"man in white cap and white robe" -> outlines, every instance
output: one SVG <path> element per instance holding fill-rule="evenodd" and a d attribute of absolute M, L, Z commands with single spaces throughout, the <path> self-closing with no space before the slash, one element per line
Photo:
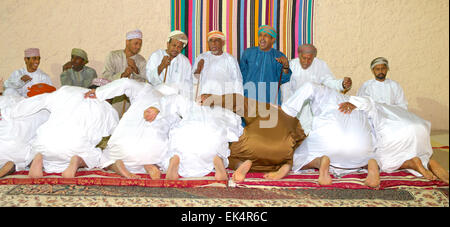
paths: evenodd
<path fill-rule="evenodd" d="M 135 30 L 126 33 L 126 45 L 125 49 L 117 50 L 110 52 L 106 58 L 104 70 L 102 74 L 102 77 L 111 81 L 122 78 L 130 78 L 138 81 L 145 82 L 146 78 L 145 74 L 146 62 L 145 58 L 139 54 L 142 46 L 142 40 L 143 36 L 141 30 Z M 129 102 L 123 100 L 126 100 L 126 96 L 121 96 L 113 99 L 112 103 L 113 107 L 117 110 L 120 116 L 122 116 L 129 106 Z"/>
<path fill-rule="evenodd" d="M 402 88 L 399 83 L 386 77 L 389 70 L 389 63 L 387 59 L 383 57 L 378 57 L 372 61 L 370 66 L 375 78 L 364 82 L 360 88 L 357 93 L 358 96 L 367 96 L 371 97 L 375 101 L 381 103 L 385 103 L 391 105 L 399 106 L 407 110 L 408 103 L 405 97 L 404 92 Z"/>
<path fill-rule="evenodd" d="M 381 171 L 386 172 L 392 172 L 399 169 L 405 169 L 417 176 L 423 176 L 429 180 L 435 180 L 436 177 L 448 184 L 449 180 L 449 173 L 439 163 L 432 159 L 433 152 L 430 140 L 430 134 L 431 126 L 430 122 L 425 120 L 410 112 L 402 107 L 375 102 L 373 99 L 367 96 L 351 96 L 348 102 L 339 104 L 341 112 L 350 113 L 354 110 L 361 110 L 365 112 L 371 122 L 377 140 L 376 151 L 376 159 Z"/>
<path fill-rule="evenodd" d="M 195 94 L 196 96 L 200 96 L 203 94 L 208 94 L 219 95 L 236 93 L 237 94 L 243 95 L 243 81 L 238 62 L 233 56 L 223 51 L 223 47 L 226 39 L 224 34 L 219 31 L 211 31 L 208 35 L 208 42 L 210 51 L 200 54 L 196 59 L 193 69 L 196 69 L 193 72 L 197 86 Z"/>
<path fill-rule="evenodd" d="M 160 179 L 161 174 L 159 167 L 168 150 L 168 134 L 171 126 L 179 120 L 179 117 L 175 115 L 159 116 L 151 122 L 146 121 L 144 117 L 147 108 L 158 103 L 163 94 L 176 94 L 176 90 L 163 84 L 155 87 L 147 83 L 140 82 L 126 78 L 122 78 L 90 91 L 84 97 L 91 98 L 96 98 L 100 100 L 104 100 L 125 94 L 130 98 L 131 106 L 121 119 L 103 152 L 99 167 L 110 169 L 124 177 L 129 178 L 139 178 L 138 174 L 149 174 L 152 179 Z"/>
<path fill-rule="evenodd" d="M 364 112 L 360 111 L 355 111 L 350 114 L 341 113 L 338 108 L 338 104 L 348 101 L 348 96 L 344 95 L 333 89 L 317 84 L 308 82 L 299 88 L 294 95 L 282 104 L 282 108 L 284 112 L 293 117 L 297 115 L 306 101 L 309 99 L 313 115 L 312 129 L 309 135 L 295 151 L 292 170 L 295 172 L 302 170 L 314 168 L 319 169 L 319 176 L 318 183 L 321 185 L 328 185 L 332 184 L 332 179 L 329 174 L 330 170 L 334 175 L 341 175 L 367 167 L 369 173 L 366 179 L 365 184 L 371 187 L 378 187 L 379 183 L 379 170 L 375 159 L 374 146 L 375 138 L 372 133 L 370 124 Z"/>
<path fill-rule="evenodd" d="M 52 86 L 52 82 L 49 76 L 44 72 L 38 68 L 41 60 L 40 54 L 40 50 L 37 48 L 29 48 L 24 51 L 24 59 L 26 67 L 17 70 L 13 72 L 10 76 L 4 83 L 4 89 L 14 89 L 19 94 L 24 97 L 27 97 L 28 88 L 29 88 L 35 84 L 44 83 Z"/>
<path fill-rule="evenodd" d="M 151 84 L 155 86 L 163 83 L 179 90 L 179 94 L 181 94 L 192 99 L 193 95 L 193 84 L 192 67 L 188 58 L 180 53 L 186 46 L 188 42 L 187 36 L 182 31 L 175 30 L 168 35 L 167 44 L 167 48 L 157 50 L 151 54 L 146 66 L 146 77 Z"/>
<path fill-rule="evenodd" d="M 31 163 L 30 167 L 29 176 L 33 178 L 39 178 L 43 176 L 43 171 L 50 173 L 61 173 L 62 177 L 67 178 L 71 178 L 75 177 L 78 168 L 85 167 L 89 169 L 98 167 L 102 153 L 101 149 L 96 147 L 102 139 L 104 137 L 111 135 L 119 120 L 117 113 L 110 104 L 105 101 L 94 99 L 85 99 L 84 96 L 90 89 L 74 86 L 64 86 L 52 93 L 39 95 L 22 101 L 15 108 L 12 117 L 17 119 L 26 117 L 44 109 L 50 110 L 50 116 L 48 120 L 37 129 L 36 138 L 32 144 L 32 149 L 25 158 L 27 165 Z"/>
<path fill-rule="evenodd" d="M 349 90 L 352 85 L 352 81 L 350 77 L 345 77 L 342 79 L 336 79 L 326 63 L 326 62 L 316 57 L 317 55 L 317 50 L 315 46 L 311 44 L 304 44 L 298 47 L 298 58 L 292 59 L 289 63 L 292 74 L 290 81 L 282 85 L 281 84 L 282 100 L 285 101 L 290 97 L 304 84 L 308 82 L 312 82 L 323 85 L 335 90 L 343 92 Z M 305 132 L 307 135 L 311 130 L 311 125 L 313 116 L 309 102 L 306 102 L 303 107 L 298 117 Z"/>

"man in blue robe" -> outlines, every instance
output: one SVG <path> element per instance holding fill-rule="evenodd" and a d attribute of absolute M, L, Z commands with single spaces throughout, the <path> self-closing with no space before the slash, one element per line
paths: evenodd
<path fill-rule="evenodd" d="M 243 77 L 244 91 L 244 96 L 258 100 L 260 102 L 264 102 L 276 104 L 276 105 L 281 104 L 279 87 L 284 83 L 289 81 L 292 73 L 289 67 L 289 61 L 283 53 L 277 50 L 272 48 L 277 36 L 275 29 L 266 25 L 264 25 L 259 28 L 258 35 L 258 39 L 259 46 L 246 49 L 243 53 L 240 62 L 240 69 Z"/>

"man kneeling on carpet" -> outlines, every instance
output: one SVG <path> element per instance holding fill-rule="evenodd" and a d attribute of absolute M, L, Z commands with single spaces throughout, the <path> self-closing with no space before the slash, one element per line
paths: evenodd
<path fill-rule="evenodd" d="M 25 157 L 27 153 L 31 151 L 31 141 L 33 141 L 36 135 L 36 129 L 49 119 L 50 112 L 46 110 L 42 110 L 36 113 L 20 119 L 15 119 L 10 116 L 15 106 L 23 100 L 26 99 L 13 89 L 6 89 L 4 93 L 0 98 L 0 177 L 3 177 L 16 171 L 26 170 Z M 41 83 L 30 87 L 26 97 L 30 97 L 46 93 L 50 93 L 56 90 L 53 86 Z"/>
<path fill-rule="evenodd" d="M 101 149 L 96 147 L 103 137 L 110 135 L 118 123 L 119 120 L 117 112 L 108 102 L 94 99 L 85 99 L 84 95 L 90 89 L 80 87 L 70 86 L 64 86 L 54 92 L 49 94 L 43 94 L 26 99 L 19 103 L 15 108 L 12 115 L 16 119 L 21 119 L 45 109 L 50 111 L 49 119 L 37 129 L 36 137 L 31 146 L 31 151 L 25 156 L 27 166 L 31 162 L 29 177 L 34 178 L 38 178 L 43 177 L 43 171 L 50 173 L 61 173 L 62 177 L 67 178 L 75 177 L 77 170 L 82 167 L 93 168 L 98 167 L 101 155 Z"/>
<path fill-rule="evenodd" d="M 297 118 L 288 115 L 278 107 L 270 103 L 257 102 L 257 100 L 245 97 L 240 94 L 231 94 L 221 95 L 203 94 L 201 103 L 205 106 L 213 106 L 222 107 L 227 109 L 242 117 L 246 124 L 245 129 L 238 141 L 232 142 L 230 146 L 229 167 L 235 171 L 232 176 L 232 180 L 236 183 L 244 182 L 247 172 L 266 172 L 264 179 L 275 180 L 284 178 L 291 170 L 293 163 L 293 154 L 295 150 L 302 142 L 306 136 Z"/>
<path fill-rule="evenodd" d="M 354 110 L 361 110 L 365 112 L 373 127 L 375 135 L 377 139 L 377 148 L 375 152 L 377 162 L 382 172 L 392 172 L 399 169 L 406 169 L 417 176 L 421 175 L 429 180 L 436 180 L 436 177 L 448 184 L 449 182 L 449 173 L 434 160 L 430 159 L 433 153 L 430 140 L 430 130 L 431 126 L 430 122 L 423 119 L 405 109 L 403 106 L 386 104 L 374 101 L 370 96 L 351 96 L 348 102 L 341 103 L 339 109 L 341 112 L 350 113 Z"/>
<path fill-rule="evenodd" d="M 240 117 L 228 110 L 220 108 L 211 108 L 208 106 L 202 106 L 192 100 L 180 95 L 170 95 L 162 98 L 159 105 L 155 105 L 147 109 L 145 117 L 150 123 L 155 116 L 179 115 L 181 119 L 177 124 L 172 127 L 169 133 L 169 150 L 162 167 L 167 171 L 166 179 L 171 180 L 176 180 L 180 177 L 203 177 L 215 170 L 215 180 L 228 180 L 228 174 L 225 169 L 228 165 L 228 156 L 230 155 L 229 142 L 237 141 L 243 130 Z"/>
<path fill-rule="evenodd" d="M 100 100 L 105 100 L 120 96 L 125 94 L 129 99 L 131 104 L 127 112 L 125 112 L 109 140 L 107 145 L 103 152 L 99 167 L 112 170 L 124 177 L 129 178 L 139 178 L 138 174 L 148 173 L 153 180 L 161 179 L 161 172 L 159 167 L 168 150 L 168 135 L 170 127 L 174 124 L 179 121 L 179 117 L 174 115 L 160 116 L 152 115 L 148 115 L 149 111 L 145 111 L 148 107 L 156 104 L 164 94 L 175 94 L 179 91 L 164 84 L 161 84 L 155 87 L 147 83 L 126 78 L 122 78 L 95 89 L 91 90 L 85 94 L 85 98 L 96 98 Z M 150 122 L 146 121 L 147 118 Z"/>
<path fill-rule="evenodd" d="M 310 101 L 311 108 L 313 115 L 311 132 L 305 140 L 297 149 L 294 154 L 294 164 L 292 170 L 295 172 L 308 169 L 319 169 L 319 176 L 318 183 L 321 185 L 328 185 L 332 184 L 331 172 L 335 175 L 342 175 L 359 170 L 363 170 L 368 169 L 368 175 L 364 183 L 370 187 L 378 187 L 380 182 L 379 177 L 379 171 L 374 158 L 375 139 L 371 131 L 370 124 L 363 111 L 355 111 L 350 114 L 343 114 L 337 108 L 339 104 L 348 100 L 348 96 L 342 94 L 335 90 L 316 83 L 305 83 L 288 100 L 283 103 L 282 108 L 289 115 L 295 117 L 301 109 L 305 102 Z"/>

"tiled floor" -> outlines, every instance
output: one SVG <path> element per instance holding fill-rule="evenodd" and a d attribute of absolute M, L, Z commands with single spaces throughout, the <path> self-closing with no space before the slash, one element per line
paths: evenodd
<path fill-rule="evenodd" d="M 431 145 L 434 147 L 438 147 L 449 146 L 449 131 L 432 131 L 431 134 Z M 448 172 L 449 168 L 449 150 L 448 148 L 446 149 L 434 149 L 434 153 L 432 157 L 434 159 L 440 163 Z"/>

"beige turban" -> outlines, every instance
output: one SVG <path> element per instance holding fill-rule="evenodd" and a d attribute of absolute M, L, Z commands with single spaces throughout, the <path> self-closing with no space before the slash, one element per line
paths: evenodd
<path fill-rule="evenodd" d="M 29 48 L 25 50 L 24 53 L 25 57 L 33 57 L 40 56 L 40 50 L 37 48 Z"/>
<path fill-rule="evenodd" d="M 171 39 L 175 39 L 183 43 L 183 48 L 187 45 L 188 41 L 188 39 L 186 35 L 186 34 L 181 31 L 177 30 L 173 31 L 169 34 L 168 39 L 168 43 Z"/>
<path fill-rule="evenodd" d="M 225 35 L 220 31 L 215 30 L 210 32 L 209 32 L 207 36 L 207 38 L 208 42 L 211 38 L 219 38 L 223 40 L 224 41 L 226 41 Z"/>
<path fill-rule="evenodd" d="M 73 48 L 71 54 L 72 55 L 80 57 L 86 61 L 87 64 L 88 62 L 88 58 L 87 54 L 84 50 L 77 48 Z"/>
<path fill-rule="evenodd" d="M 381 64 L 385 64 L 388 69 L 389 69 L 389 67 L 388 60 L 383 57 L 377 57 L 379 58 L 375 58 L 371 63 L 371 69 L 372 69 L 377 65 Z"/>
<path fill-rule="evenodd" d="M 126 35 L 126 40 L 137 39 L 142 39 L 143 36 L 141 31 L 138 29 L 136 30 L 127 32 Z"/>

